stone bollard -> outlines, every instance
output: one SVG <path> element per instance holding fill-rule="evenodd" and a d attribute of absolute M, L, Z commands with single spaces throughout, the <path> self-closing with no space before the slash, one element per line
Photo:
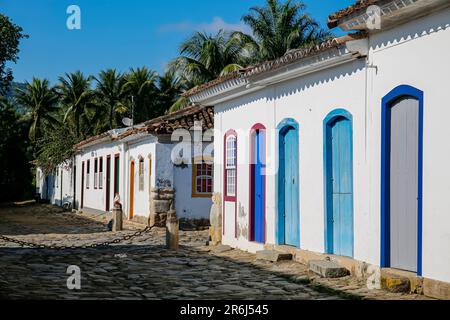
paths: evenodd
<path fill-rule="evenodd" d="M 178 250 L 179 246 L 179 222 L 177 218 L 176 213 L 175 211 L 170 211 L 167 217 L 166 228 L 166 245 L 167 249 L 172 250 Z"/>
<path fill-rule="evenodd" d="M 119 207 L 114 207 L 112 211 L 112 215 L 113 223 L 112 231 L 115 232 L 122 231 L 123 229 L 123 218 L 122 209 Z"/>
<path fill-rule="evenodd" d="M 220 193 L 217 193 L 212 196 L 213 204 L 210 211 L 210 238 L 209 245 L 216 246 L 222 243 L 222 199 Z"/>

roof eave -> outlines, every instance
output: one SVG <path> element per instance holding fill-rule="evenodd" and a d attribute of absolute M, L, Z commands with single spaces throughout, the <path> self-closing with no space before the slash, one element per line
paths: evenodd
<path fill-rule="evenodd" d="M 286 81 L 312 73 L 353 61 L 362 57 L 367 54 L 368 43 L 366 38 L 350 41 L 341 45 L 310 57 L 301 60 L 276 69 L 270 72 L 266 72 L 255 76 L 250 76 L 245 79 L 241 79 L 241 84 L 227 90 L 222 90 L 218 87 L 214 87 L 195 95 L 191 96 L 191 101 L 212 106 L 249 94 L 262 89 L 270 85 Z"/>
<path fill-rule="evenodd" d="M 344 31 L 359 31 L 378 32 L 420 17 L 450 6 L 450 2 L 447 0 L 398 0 L 394 1 L 390 1 L 379 5 L 381 16 L 380 23 L 381 29 L 368 23 L 369 19 L 367 8 L 359 10 L 347 16 L 329 21 L 328 25 L 330 29 L 337 27 Z"/>

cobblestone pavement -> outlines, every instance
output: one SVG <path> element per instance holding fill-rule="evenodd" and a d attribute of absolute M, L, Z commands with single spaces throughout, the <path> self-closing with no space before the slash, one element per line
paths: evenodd
<path fill-rule="evenodd" d="M 315 278 L 301 264 L 290 262 L 274 264 L 255 261 L 255 255 L 237 250 L 221 253 L 217 253 L 204 245 L 207 239 L 207 231 L 181 232 L 181 249 L 177 252 L 167 251 L 164 246 L 165 232 L 161 229 L 155 229 L 142 237 L 107 248 L 58 250 L 25 249 L 13 244 L 0 241 L 0 298 L 7 299 L 203 299 L 344 299 L 418 299 L 423 297 L 407 295 L 389 294 L 382 291 L 369 291 L 351 277 L 333 281 Z M 85 216 L 77 214 L 64 213 L 59 209 L 49 206 L 29 206 L 0 207 L 0 234 L 22 240 L 53 245 L 80 245 L 114 239 L 121 235 L 130 234 L 143 226 L 126 222 L 126 231 L 116 234 L 105 231 L 107 219 L 103 216 Z M 72 291 L 67 288 L 67 267 L 74 264 L 81 268 L 81 290 Z"/>

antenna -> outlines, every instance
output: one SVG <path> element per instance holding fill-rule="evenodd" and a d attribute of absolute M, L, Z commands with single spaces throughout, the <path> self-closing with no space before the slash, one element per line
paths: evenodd
<path fill-rule="evenodd" d="M 132 127 L 134 124 L 134 110 L 135 104 L 134 99 L 134 95 L 131 96 L 132 106 L 131 117 L 132 123 Z"/>
<path fill-rule="evenodd" d="M 122 123 L 127 127 L 133 127 L 134 125 L 134 97 L 132 94 L 131 99 L 132 102 L 131 107 L 131 118 L 128 118 L 126 117 L 122 119 Z"/>

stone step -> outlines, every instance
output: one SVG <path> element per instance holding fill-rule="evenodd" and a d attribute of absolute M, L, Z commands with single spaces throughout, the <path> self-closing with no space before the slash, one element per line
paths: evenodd
<path fill-rule="evenodd" d="M 293 259 L 293 258 L 292 254 L 288 253 L 286 253 L 274 250 L 264 250 L 262 251 L 258 251 L 256 254 L 256 259 L 259 260 L 273 262 L 288 261 Z"/>
<path fill-rule="evenodd" d="M 223 253 L 228 252 L 233 250 L 230 246 L 226 245 L 219 245 L 215 248 L 214 248 L 213 252 L 216 253 Z"/>
<path fill-rule="evenodd" d="M 321 260 L 314 260 L 309 262 L 309 270 L 319 275 L 324 278 L 340 278 L 349 275 L 349 271 L 345 268 L 341 266 L 337 263 L 333 261 Z"/>
<path fill-rule="evenodd" d="M 422 293 L 422 279 L 414 273 L 401 270 L 398 270 L 389 268 L 381 269 L 381 284 L 382 288 L 390 292 L 397 293 Z"/>

